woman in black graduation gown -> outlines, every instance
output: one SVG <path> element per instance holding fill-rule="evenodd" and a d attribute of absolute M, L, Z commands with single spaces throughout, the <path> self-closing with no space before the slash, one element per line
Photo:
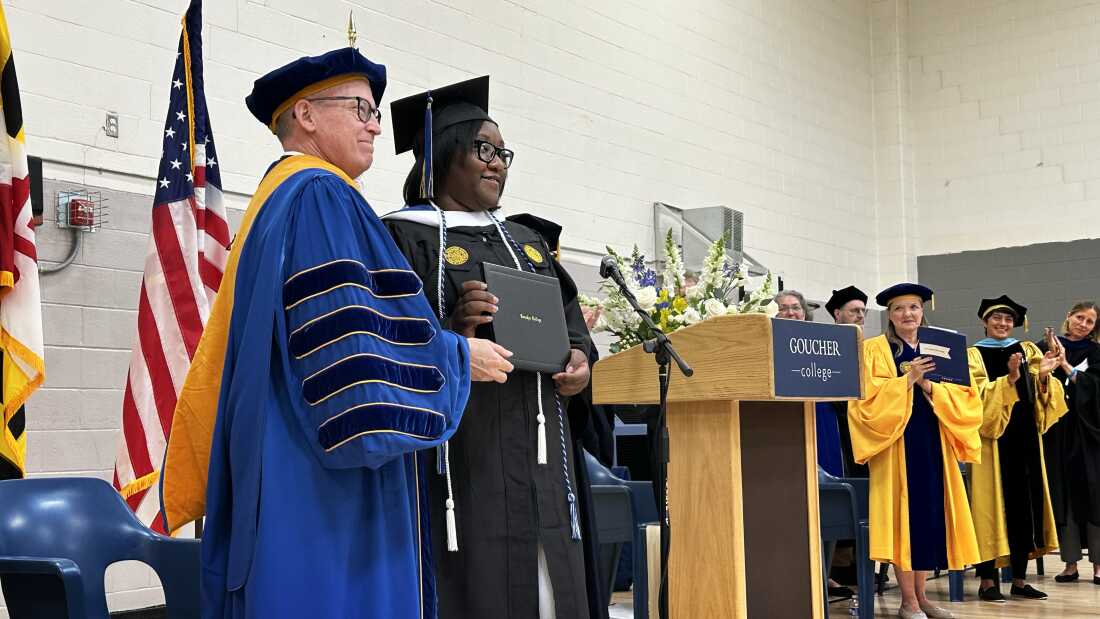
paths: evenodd
<path fill-rule="evenodd" d="M 1063 419 L 1044 436 L 1044 448 L 1054 513 L 1057 524 L 1061 558 L 1067 563 L 1063 572 L 1054 578 L 1059 582 L 1078 581 L 1077 563 L 1082 557 L 1082 548 L 1087 548 L 1093 565 L 1093 583 L 1100 586 L 1100 345 L 1097 341 L 1100 331 L 1097 303 L 1087 301 L 1077 303 L 1071 308 L 1063 325 L 1064 335 L 1057 337 L 1064 351 L 1060 366 L 1053 375 L 1064 384 L 1069 411 Z M 1046 343 L 1040 343 L 1040 349 L 1047 350 Z"/>
<path fill-rule="evenodd" d="M 446 327 L 462 333 L 485 335 L 498 301 L 481 281 L 479 264 L 486 261 L 559 279 L 572 352 L 565 371 L 552 375 L 514 370 L 505 384 L 475 384 L 457 434 L 436 456 L 444 475 L 429 475 L 432 538 L 441 618 L 589 619 L 585 559 L 580 533 L 579 480 L 570 423 L 565 413 L 566 398 L 582 391 L 588 383 L 591 340 L 578 303 L 576 286 L 554 257 L 554 250 L 538 229 L 555 236 L 553 224 L 531 217 L 500 220 L 497 212 L 513 153 L 505 147 L 498 126 L 487 116 L 488 77 L 441 88 L 427 93 L 392 103 L 397 152 L 413 149 L 417 160 L 405 183 L 404 198 L 410 206 L 383 218 L 397 244 L 425 283 L 427 295 Z M 430 109 L 431 129 L 426 129 L 425 108 Z M 431 148 L 425 148 L 423 135 L 431 136 Z M 445 526 L 453 516 L 454 527 Z"/>

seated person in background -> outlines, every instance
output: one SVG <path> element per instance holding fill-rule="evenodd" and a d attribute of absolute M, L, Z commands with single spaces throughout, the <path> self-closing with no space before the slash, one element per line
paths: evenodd
<path fill-rule="evenodd" d="M 848 424 L 848 401 L 820 402 L 816 405 L 817 416 L 818 460 L 820 465 L 830 474 L 836 477 L 868 477 L 868 471 L 866 465 L 856 463 L 852 455 L 851 436 Z M 837 324 L 852 324 L 862 327 L 866 310 L 867 294 L 852 285 L 840 290 L 834 290 L 825 307 Z"/>
<path fill-rule="evenodd" d="M 833 477 L 859 477 L 866 478 L 868 474 L 866 465 L 855 463 L 852 453 L 850 432 L 848 424 L 848 401 L 818 402 L 815 407 L 816 413 L 818 465 Z M 853 285 L 834 291 L 825 306 L 837 324 L 854 324 L 862 327 L 866 310 L 867 295 Z M 831 571 L 837 572 L 836 578 L 842 578 L 841 572 L 853 564 L 854 552 L 854 542 L 842 541 L 836 544 Z M 830 578 L 828 588 L 829 597 L 848 598 L 853 596 L 853 591 Z"/>
<path fill-rule="evenodd" d="M 1058 541 L 1046 478 L 1041 436 L 1067 412 L 1062 384 L 1049 378 L 1052 371 L 1059 363 L 1059 346 L 1044 355 L 1036 345 L 1010 337 L 1014 328 L 1025 321 L 1027 308 L 1004 295 L 994 299 L 982 299 L 977 314 L 984 324 L 986 336 L 967 351 L 974 386 L 982 398 L 984 414 L 980 430 L 982 453 L 980 462 L 972 464 L 971 473 L 971 507 L 982 562 L 975 567 L 980 578 L 979 597 L 985 601 L 1005 603 L 999 587 L 998 565 L 1010 564 L 1012 571 L 1011 595 L 1024 599 L 1046 599 L 1047 595 L 1024 582 L 1028 561 L 1057 548 Z"/>
<path fill-rule="evenodd" d="M 778 306 L 778 312 L 776 317 L 781 318 L 797 320 L 812 320 L 812 311 L 808 305 L 803 294 L 795 290 L 783 290 L 776 295 L 774 300 Z"/>

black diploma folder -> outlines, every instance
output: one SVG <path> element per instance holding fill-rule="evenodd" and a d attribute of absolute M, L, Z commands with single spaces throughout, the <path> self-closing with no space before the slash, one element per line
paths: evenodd
<path fill-rule="evenodd" d="M 919 346 L 918 355 L 932 358 L 936 366 L 935 370 L 926 377 L 934 382 L 949 383 L 965 386 L 971 386 L 971 380 L 967 352 L 967 343 L 966 336 L 957 332 L 934 327 L 920 327 L 918 332 Z"/>
<path fill-rule="evenodd" d="M 562 372 L 570 356 L 570 346 L 559 281 L 555 278 L 488 263 L 482 263 L 483 281 L 487 284 L 489 292 L 498 298 L 498 310 L 489 326 L 494 341 L 515 354 L 509 360 L 517 369 L 547 373 Z"/>

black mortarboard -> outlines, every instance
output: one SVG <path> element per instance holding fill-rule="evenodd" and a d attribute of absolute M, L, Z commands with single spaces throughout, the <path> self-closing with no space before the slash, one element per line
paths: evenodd
<path fill-rule="evenodd" d="M 893 285 L 876 294 L 876 303 L 881 306 L 888 307 L 889 302 L 897 297 L 909 295 L 917 296 L 926 302 L 934 298 L 933 291 L 927 287 L 919 284 L 906 282 Z M 932 308 L 934 311 L 934 300 Z"/>
<path fill-rule="evenodd" d="M 483 76 L 403 98 L 391 103 L 391 114 L 396 154 L 414 149 L 418 136 L 424 135 L 423 143 L 420 197 L 425 200 L 434 197 L 432 166 L 432 145 L 434 136 L 447 128 L 459 123 L 478 120 L 493 122 L 488 113 L 489 76 Z"/>
<path fill-rule="evenodd" d="M 413 149 L 418 135 L 425 130 L 425 124 L 429 119 L 425 113 L 431 100 L 431 113 L 430 120 L 433 134 L 437 134 L 446 128 L 462 122 L 474 120 L 492 121 L 488 114 L 489 76 L 483 76 L 402 98 L 391 103 L 391 114 L 396 154 L 400 154 Z"/>
<path fill-rule="evenodd" d="M 256 118 L 274 132 L 276 119 L 297 101 L 320 91 L 357 78 L 365 78 L 369 83 L 376 106 L 380 105 L 386 85 L 386 70 L 384 65 L 373 63 L 353 47 L 348 47 L 331 51 L 319 56 L 300 58 L 268 73 L 255 81 L 252 93 L 245 98 L 246 106 Z"/>
<path fill-rule="evenodd" d="M 838 290 L 833 290 L 830 299 L 826 302 L 825 307 L 831 318 L 834 316 L 834 311 L 839 309 L 849 302 L 855 300 L 859 300 L 865 303 L 868 299 L 867 294 L 852 285 Z"/>
<path fill-rule="evenodd" d="M 995 311 L 1003 311 L 1012 314 L 1017 325 L 1026 324 L 1026 320 L 1027 308 L 1014 301 L 1006 295 L 1002 295 L 994 299 L 983 298 L 980 303 L 978 311 L 978 317 L 984 321 Z"/>

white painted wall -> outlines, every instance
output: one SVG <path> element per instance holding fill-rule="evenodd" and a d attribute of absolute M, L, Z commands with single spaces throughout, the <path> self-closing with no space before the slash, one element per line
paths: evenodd
<path fill-rule="evenodd" d="M 1100 237 L 1100 123 L 1100 3 L 1084 0 L 1035 1 L 1030 0 L 958 2 L 953 0 L 920 0 L 911 3 L 909 42 L 913 146 L 916 156 L 916 197 L 919 214 L 918 252 L 922 255 Z"/>
<path fill-rule="evenodd" d="M 753 254 L 810 292 L 833 286 L 836 267 L 857 270 L 860 281 L 874 278 L 873 186 L 868 3 L 862 0 L 805 0 L 549 2 L 493 0 L 393 0 L 386 2 L 220 0 L 207 3 L 204 34 L 207 92 L 227 190 L 248 194 L 278 150 L 273 138 L 248 113 L 242 102 L 256 76 L 293 58 L 343 45 L 349 10 L 356 15 L 362 51 L 390 68 L 389 100 L 423 89 L 476 75 L 492 74 L 491 110 L 518 155 L 509 183 L 508 208 L 550 216 L 564 224 L 568 248 L 601 254 L 604 247 L 651 243 L 650 204 L 658 200 L 683 207 L 725 204 L 746 212 L 746 243 Z M 156 165 L 183 0 L 134 1 L 6 0 L 19 68 L 31 151 L 46 158 L 105 170 L 88 181 L 145 194 Z M 399 207 L 400 186 L 412 158 L 393 156 L 387 121 L 375 167 L 366 175 L 366 193 L 379 212 Z M 99 129 L 106 109 L 120 112 L 121 138 L 106 138 Z M 70 166 L 52 165 L 54 175 L 74 179 Z"/>

